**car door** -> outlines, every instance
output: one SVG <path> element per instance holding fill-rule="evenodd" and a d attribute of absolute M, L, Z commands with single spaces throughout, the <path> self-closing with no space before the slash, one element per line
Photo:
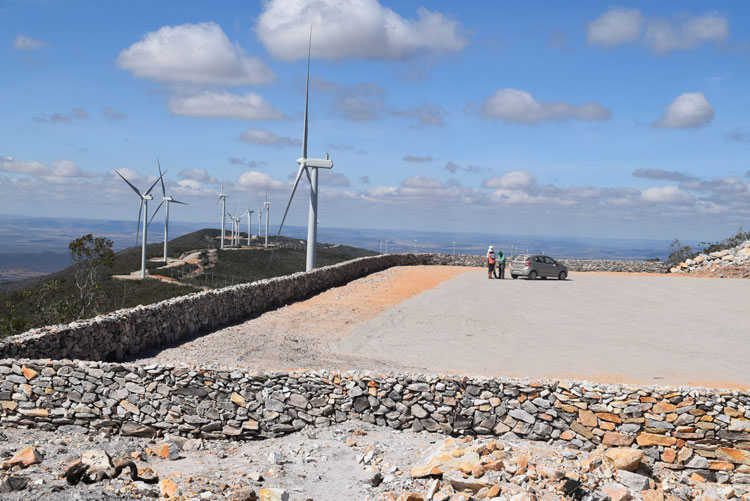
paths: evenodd
<path fill-rule="evenodd" d="M 534 256 L 533 269 L 537 271 L 538 276 L 543 277 L 547 276 L 546 273 L 546 269 L 547 267 L 545 262 L 543 256 Z"/>
<path fill-rule="evenodd" d="M 545 264 L 546 269 L 548 277 L 556 277 L 558 274 L 558 266 L 555 260 L 547 256 L 544 256 Z"/>

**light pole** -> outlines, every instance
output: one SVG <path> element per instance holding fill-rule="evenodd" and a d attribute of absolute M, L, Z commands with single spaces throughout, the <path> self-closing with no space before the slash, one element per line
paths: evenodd
<path fill-rule="evenodd" d="M 385 254 L 388 254 L 388 239 L 386 239 L 385 242 Z"/>

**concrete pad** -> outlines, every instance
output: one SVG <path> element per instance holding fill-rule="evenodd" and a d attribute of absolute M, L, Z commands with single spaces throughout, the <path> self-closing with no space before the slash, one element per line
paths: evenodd
<path fill-rule="evenodd" d="M 458 276 L 392 307 L 378 316 L 354 327 L 345 338 L 331 345 L 332 351 L 348 356 L 366 355 L 377 360 L 388 361 L 395 367 L 417 368 L 434 373 L 584 379 L 599 381 L 673 385 L 706 385 L 716 387 L 750 387 L 750 300 L 750 281 L 739 279 L 707 279 L 662 275 L 642 276 L 584 273 L 572 273 L 569 280 L 488 280 L 484 271 L 475 271 Z"/>

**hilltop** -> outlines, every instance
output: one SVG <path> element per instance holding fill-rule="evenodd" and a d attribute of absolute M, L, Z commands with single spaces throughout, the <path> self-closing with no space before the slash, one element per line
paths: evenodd
<path fill-rule="evenodd" d="M 97 293 L 97 305 L 86 311 L 83 318 L 123 308 L 152 303 L 205 289 L 258 280 L 304 271 L 305 263 L 305 241 L 283 237 L 269 237 L 269 249 L 264 248 L 261 240 L 254 238 L 247 247 L 247 233 L 243 238 L 244 244 L 241 248 L 219 250 L 220 230 L 203 229 L 170 240 L 168 251 L 171 266 L 162 270 L 163 243 L 148 244 L 147 249 L 149 275 L 161 277 L 144 280 L 118 280 L 115 276 L 129 274 L 140 269 L 141 247 L 130 247 L 115 253 L 114 265 L 106 270 L 106 276 Z M 0 337 L 15 334 L 44 325 L 72 322 L 80 316 L 74 304 L 78 291 L 74 282 L 74 268 L 70 266 L 58 272 L 17 282 L 0 284 Z M 359 257 L 378 254 L 372 251 L 334 244 L 318 244 L 318 266 L 325 266 Z M 172 262 L 191 255 L 198 258 L 176 263 Z"/>

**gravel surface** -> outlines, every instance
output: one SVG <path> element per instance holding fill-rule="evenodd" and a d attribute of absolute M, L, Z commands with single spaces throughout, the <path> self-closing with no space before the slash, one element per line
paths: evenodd
<path fill-rule="evenodd" d="M 375 318 L 358 325 L 332 349 L 346 356 L 366 353 L 371 357 L 390 361 L 394 367 L 418 367 L 423 372 L 541 378 L 545 377 L 663 385 L 703 385 L 711 387 L 749 387 L 750 381 L 749 350 L 750 304 L 747 300 L 748 281 L 739 279 L 712 279 L 657 275 L 572 273 L 569 280 L 488 280 L 483 271 L 462 275 L 397 305 Z"/>
<path fill-rule="evenodd" d="M 745 359 L 749 349 L 750 304 L 747 300 L 747 281 L 736 279 L 711 279 L 669 275 L 572 273 L 569 280 L 488 280 L 484 271 L 464 268 L 409 267 L 389 269 L 242 323 L 173 347 L 147 353 L 141 358 L 144 362 L 163 361 L 248 367 L 260 370 L 306 368 L 393 370 L 453 374 L 579 379 L 608 382 L 719 387 L 747 387 L 750 382 L 750 366 Z"/>
<path fill-rule="evenodd" d="M 728 491 L 739 498 L 747 491 L 748 485 L 729 486 L 704 481 L 665 467 L 635 448 L 583 451 L 523 440 L 511 435 L 503 438 L 450 438 L 427 432 L 398 431 L 355 421 L 320 430 L 307 430 L 283 437 L 254 442 L 213 441 L 175 437 L 153 440 L 128 437 L 87 436 L 34 430 L 3 429 L 0 444 L 0 457 L 6 461 L 23 448 L 32 446 L 38 461 L 24 468 L 16 465 L 11 471 L 0 469 L 0 498 L 17 500 L 42 499 L 49 501 L 156 498 L 195 500 L 228 499 L 240 501 L 287 499 L 291 501 L 314 500 L 427 500 L 460 500 L 490 498 L 490 488 L 498 500 L 535 501 L 570 499 L 606 499 L 607 495 L 650 490 L 649 499 L 696 499 L 705 494 L 710 499 L 726 499 Z M 115 463 L 125 460 L 134 462 L 142 478 L 159 480 L 153 484 L 131 479 L 127 473 L 86 484 L 71 485 L 63 476 L 70 466 L 86 456 L 108 457 Z M 578 489 L 571 498 L 563 494 L 571 486 Z M 274 489 L 278 497 L 262 497 Z M 619 458 L 617 464 L 608 458 Z"/>

